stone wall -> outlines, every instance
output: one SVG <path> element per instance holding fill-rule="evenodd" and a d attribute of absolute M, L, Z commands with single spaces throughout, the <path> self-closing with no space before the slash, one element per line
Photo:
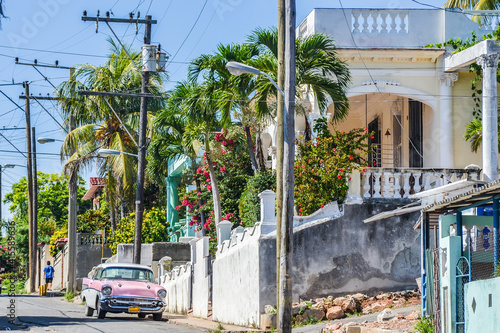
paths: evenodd
<path fill-rule="evenodd" d="M 398 205 L 368 202 L 361 205 L 344 205 L 344 215 L 337 219 L 324 219 L 308 223 L 294 229 L 293 260 L 293 301 L 324 296 L 342 296 L 359 292 L 369 294 L 380 291 L 395 291 L 418 286 L 415 280 L 420 275 L 420 233 L 412 228 L 419 216 L 419 212 L 390 218 L 366 224 L 361 221 L 381 212 L 396 209 Z M 266 237 L 261 240 L 260 248 L 261 266 L 261 277 L 269 286 L 266 304 L 275 304 L 275 259 L 276 253 L 274 237 Z"/>

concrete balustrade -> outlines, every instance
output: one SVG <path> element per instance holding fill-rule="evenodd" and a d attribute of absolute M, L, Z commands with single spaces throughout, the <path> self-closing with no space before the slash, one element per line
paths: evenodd
<path fill-rule="evenodd" d="M 358 178 L 349 183 L 349 193 L 361 193 L 364 199 L 376 198 L 397 199 L 408 198 L 409 195 L 417 193 L 423 190 L 429 190 L 464 179 L 478 180 L 480 177 L 481 170 L 475 169 L 466 170 L 464 169 L 414 169 L 392 168 L 366 168 L 364 173 L 359 176 L 353 173 L 353 178 Z M 350 203 L 348 199 L 345 203 Z"/>

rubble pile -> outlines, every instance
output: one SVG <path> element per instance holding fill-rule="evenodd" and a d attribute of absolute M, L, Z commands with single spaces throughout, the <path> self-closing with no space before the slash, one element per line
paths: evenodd
<path fill-rule="evenodd" d="M 420 315 L 420 311 L 416 310 L 406 317 L 402 315 L 395 315 L 391 309 L 386 309 L 377 316 L 377 322 L 368 322 L 358 323 L 352 322 L 344 323 L 340 322 L 332 323 L 328 323 L 323 330 L 322 333 L 346 333 L 349 327 L 361 327 L 363 328 L 362 332 L 366 333 L 375 332 L 380 332 L 381 328 L 385 332 L 411 332 Z"/>
<path fill-rule="evenodd" d="M 330 320 L 382 311 L 386 309 L 397 308 L 420 304 L 420 294 L 412 291 L 405 292 L 379 293 L 378 295 L 371 297 L 367 295 L 359 293 L 335 298 L 331 296 L 308 301 L 302 301 L 299 303 L 294 303 L 292 309 L 292 314 L 295 325 L 311 323 L 323 320 Z M 336 332 L 338 329 L 327 332 Z"/>

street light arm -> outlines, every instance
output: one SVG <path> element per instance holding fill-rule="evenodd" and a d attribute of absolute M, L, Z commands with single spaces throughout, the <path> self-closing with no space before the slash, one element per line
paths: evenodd
<path fill-rule="evenodd" d="M 285 95 L 284 93 L 279 87 L 276 82 L 272 79 L 270 75 L 269 75 L 265 72 L 261 72 L 263 71 L 259 72 L 263 75 L 265 75 L 270 81 L 274 86 L 280 93 L 283 97 L 283 99 L 285 99 Z"/>

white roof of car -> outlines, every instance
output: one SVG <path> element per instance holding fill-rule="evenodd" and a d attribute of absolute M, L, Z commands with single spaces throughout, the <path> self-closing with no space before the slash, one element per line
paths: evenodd
<path fill-rule="evenodd" d="M 107 268 L 114 267 L 131 268 L 144 269 L 152 271 L 153 270 L 149 267 L 144 265 L 128 263 L 103 263 L 97 266 L 98 267 Z"/>

